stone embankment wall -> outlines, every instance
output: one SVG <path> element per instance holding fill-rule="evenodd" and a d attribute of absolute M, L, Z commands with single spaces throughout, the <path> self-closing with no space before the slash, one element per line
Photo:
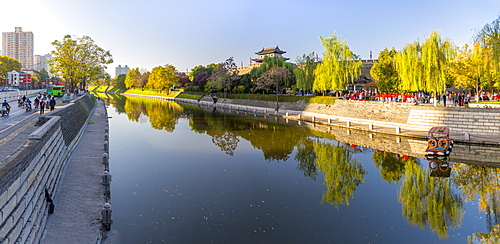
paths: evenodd
<path fill-rule="evenodd" d="M 500 108 L 483 108 L 447 107 L 417 106 L 411 103 L 398 103 L 392 102 L 384 103 L 380 102 L 364 101 L 336 100 L 335 104 L 331 105 L 317 104 L 291 103 L 280 103 L 280 109 L 287 109 L 320 114 L 342 117 L 346 120 L 358 119 L 355 122 L 370 124 L 380 124 L 391 125 L 409 128 L 416 130 L 428 131 L 431 127 L 438 126 L 442 126 L 449 127 L 451 132 L 456 133 L 463 134 L 467 133 L 475 135 L 490 135 L 500 136 Z M 225 103 L 273 108 L 275 107 L 275 102 L 255 101 L 249 100 L 233 100 L 227 99 Z"/>
<path fill-rule="evenodd" d="M 0 243 L 35 243 L 39 242 L 44 230 L 49 213 L 50 202 L 55 192 L 64 168 L 77 144 L 87 124 L 89 116 L 95 105 L 87 94 L 64 107 L 45 114 L 44 119 L 38 124 L 39 128 L 29 136 L 29 140 L 6 160 L 0 166 Z"/>

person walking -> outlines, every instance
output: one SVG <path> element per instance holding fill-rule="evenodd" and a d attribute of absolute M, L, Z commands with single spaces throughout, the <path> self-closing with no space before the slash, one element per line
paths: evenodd
<path fill-rule="evenodd" d="M 56 102 L 53 96 L 52 96 L 49 102 L 50 110 L 51 111 L 53 111 L 55 108 Z"/>
<path fill-rule="evenodd" d="M 41 99 L 40 104 L 40 114 L 43 114 L 44 113 L 45 105 L 46 103 L 44 99 Z"/>

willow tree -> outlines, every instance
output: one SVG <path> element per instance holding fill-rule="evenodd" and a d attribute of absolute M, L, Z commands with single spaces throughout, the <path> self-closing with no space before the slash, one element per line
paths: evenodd
<path fill-rule="evenodd" d="M 359 77 L 361 74 L 362 63 L 358 56 L 353 53 L 347 45 L 345 40 L 341 41 L 340 37 L 336 36 L 334 31 L 331 38 L 327 38 L 319 37 L 325 50 L 322 62 L 318 64 L 314 72 L 315 78 L 313 86 L 313 89 L 318 91 L 335 90 L 343 90 L 349 83 L 353 83 L 355 79 Z"/>
<path fill-rule="evenodd" d="M 335 146 L 327 143 L 315 142 L 314 145 L 314 150 L 316 154 L 316 158 L 315 162 L 320 172 L 322 172 L 326 189 L 322 198 L 321 204 L 327 203 L 333 205 L 338 209 L 339 205 L 349 205 L 350 203 L 349 198 L 353 196 L 357 186 L 363 183 L 366 172 L 361 164 L 346 147 Z"/>
<path fill-rule="evenodd" d="M 461 195 L 453 186 L 451 181 L 445 180 L 430 176 L 428 171 L 421 168 L 416 160 L 410 160 L 405 165 L 405 175 L 400 184 L 400 188 L 398 194 L 398 199 L 401 204 L 402 213 L 411 224 L 416 225 L 422 228 L 428 227 L 437 233 L 439 238 L 447 238 L 449 229 L 456 229 L 461 225 L 465 211 L 464 204 Z"/>
<path fill-rule="evenodd" d="M 315 77 L 314 75 L 314 71 L 316 67 L 315 56 L 314 52 L 311 53 L 307 55 L 305 54 L 301 57 L 297 57 L 296 62 L 299 68 L 294 69 L 293 72 L 296 78 L 296 86 L 298 89 L 302 89 L 306 90 L 314 88 L 313 87 Z"/>
<path fill-rule="evenodd" d="M 400 90 L 408 92 L 423 91 L 441 93 L 446 90 L 446 84 L 448 80 L 448 75 L 447 70 L 451 61 L 454 57 L 456 53 L 456 49 L 451 41 L 447 39 L 443 41 L 438 33 L 434 31 L 422 44 L 418 40 L 411 44 L 407 44 L 395 57 L 397 71 L 401 81 L 400 86 Z"/>
<path fill-rule="evenodd" d="M 286 87 L 290 87 L 295 84 L 295 79 L 293 71 L 295 69 L 295 65 L 286 61 L 283 57 L 273 57 L 265 56 L 260 66 L 254 68 L 250 71 L 250 75 L 253 82 L 256 83 L 258 79 L 268 71 L 276 67 L 285 67 L 290 73 L 291 74 L 287 79 L 283 80 L 283 85 Z"/>
<path fill-rule="evenodd" d="M 477 33 L 475 38 L 475 42 L 479 44 L 484 48 L 488 48 L 491 52 L 491 59 L 495 61 L 495 66 L 496 72 L 500 72 L 500 16 L 491 23 L 486 25 Z"/>

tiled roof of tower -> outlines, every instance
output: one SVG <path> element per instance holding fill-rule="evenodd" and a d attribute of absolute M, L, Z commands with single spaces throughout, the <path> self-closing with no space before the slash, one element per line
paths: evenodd
<path fill-rule="evenodd" d="M 256 54 L 261 55 L 273 53 L 276 53 L 283 54 L 287 52 L 285 51 L 280 50 L 278 46 L 274 46 L 276 47 L 263 48 L 261 51 L 257 52 L 256 53 Z"/>

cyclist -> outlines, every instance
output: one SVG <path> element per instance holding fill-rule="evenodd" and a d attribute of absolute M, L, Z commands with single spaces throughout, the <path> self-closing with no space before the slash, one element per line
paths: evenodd
<path fill-rule="evenodd" d="M 11 107 L 7 101 L 5 99 L 3 103 L 2 102 L 2 107 L 7 109 L 7 112 L 10 113 L 10 109 Z"/>

